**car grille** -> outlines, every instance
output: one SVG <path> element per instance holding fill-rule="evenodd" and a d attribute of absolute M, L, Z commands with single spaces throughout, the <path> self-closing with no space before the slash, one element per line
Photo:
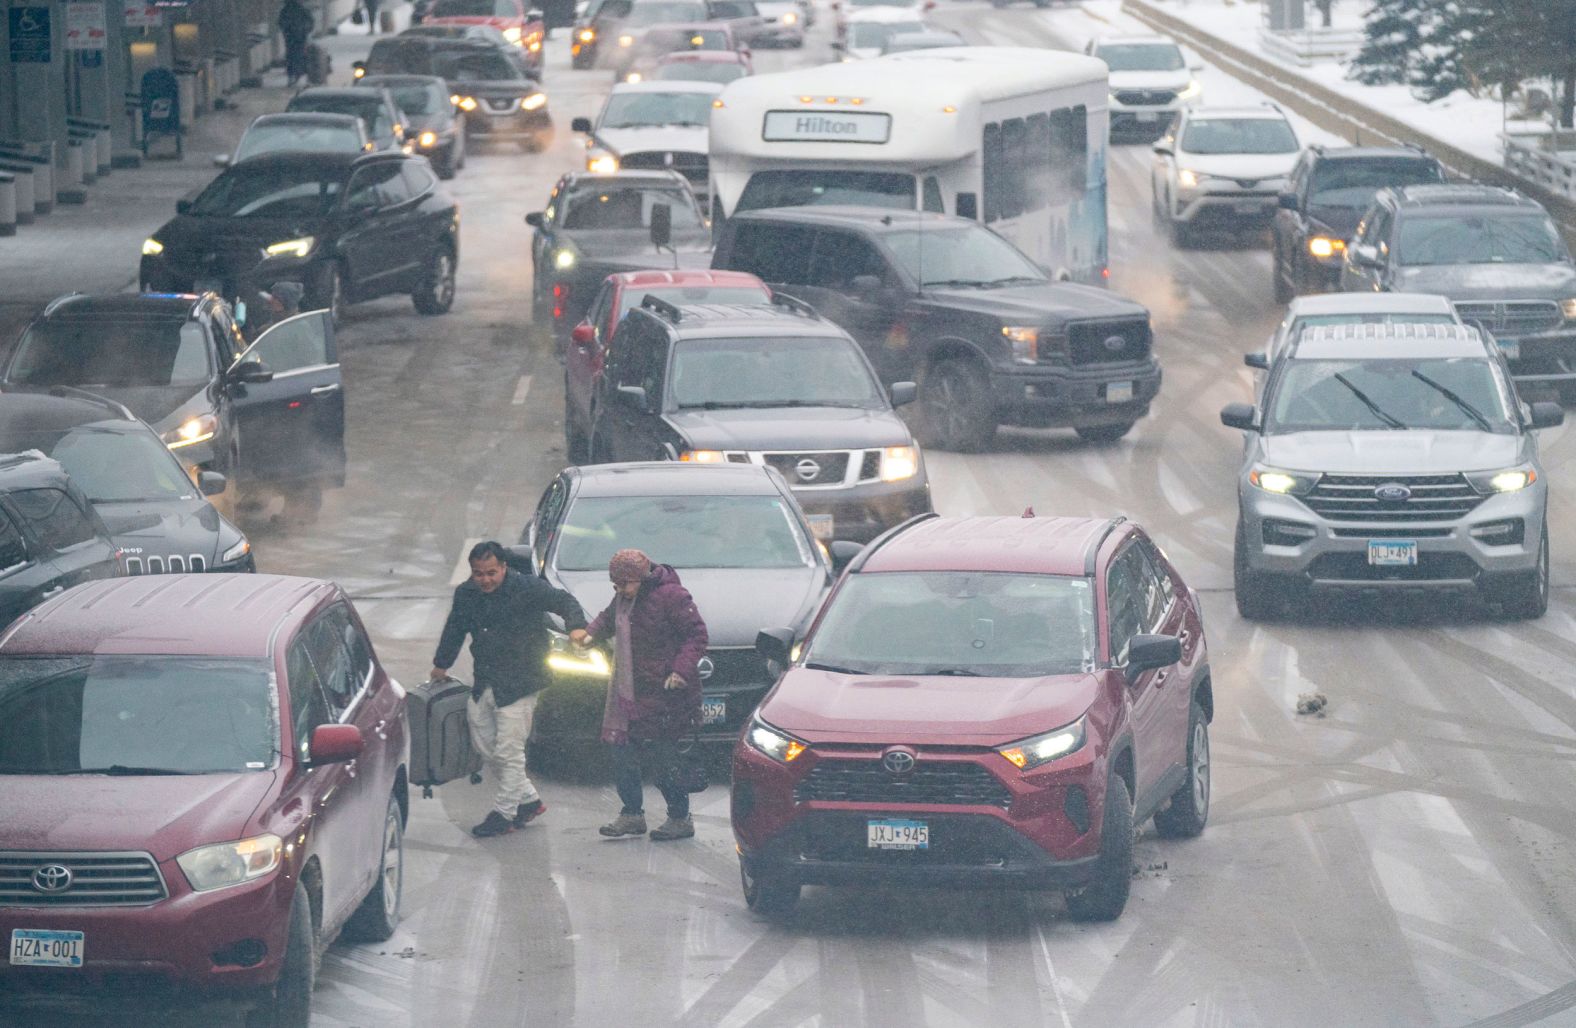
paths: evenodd
<path fill-rule="evenodd" d="M 1176 99 L 1178 93 L 1173 90 L 1122 90 L 1115 93 L 1116 99 L 1122 104 L 1129 106 L 1162 105 L 1170 103 Z"/>
<path fill-rule="evenodd" d="M 620 157 L 620 167 L 631 170 L 670 169 L 676 171 L 693 185 L 705 186 L 708 178 L 708 158 L 706 154 L 690 152 L 650 151 L 625 154 Z"/>
<path fill-rule="evenodd" d="M 197 553 L 187 556 L 173 554 L 166 556 L 155 555 L 143 556 L 129 556 L 125 558 L 127 575 L 195 573 L 205 572 L 207 568 L 206 559 Z"/>
<path fill-rule="evenodd" d="M 1068 345 L 1072 363 L 1076 365 L 1130 362 L 1144 359 L 1149 355 L 1151 346 L 1151 329 L 1146 319 L 1123 322 L 1088 322 L 1071 324 L 1068 329 Z M 1120 339 L 1120 346 L 1112 341 Z M 1046 357 L 1055 357 L 1052 351 Z"/>
<path fill-rule="evenodd" d="M 1485 302 L 1461 302 L 1454 305 L 1458 315 L 1469 323 L 1476 322 L 1492 333 L 1513 336 L 1520 334 L 1544 331 L 1559 327 L 1562 321 L 1562 314 L 1559 305 L 1550 301 Z"/>
<path fill-rule="evenodd" d="M 1470 557 L 1464 554 L 1428 552 L 1419 552 L 1417 565 L 1395 566 L 1376 566 L 1368 563 L 1366 554 L 1361 552 L 1324 554 L 1316 558 L 1309 566 L 1306 574 L 1314 581 L 1371 581 L 1378 582 L 1403 581 L 1471 580 L 1477 576 L 1480 569 Z"/>
<path fill-rule="evenodd" d="M 765 660 L 752 648 L 708 649 L 706 656 L 712 663 L 713 671 L 704 681 L 704 688 L 768 683 L 770 679 Z"/>
<path fill-rule="evenodd" d="M 489 112 L 497 114 L 506 114 L 514 112 L 520 105 L 520 99 L 515 97 L 507 98 L 484 98 L 483 102 Z"/>
<path fill-rule="evenodd" d="M 1426 476 L 1377 476 L 1325 475 L 1302 501 L 1323 518 L 1334 521 L 1400 522 L 1434 522 L 1455 520 L 1475 509 L 1483 500 L 1461 474 Z M 1411 491 L 1410 497 L 1402 501 L 1382 501 L 1374 494 L 1377 488 L 1388 485 L 1402 485 Z"/>
<path fill-rule="evenodd" d="M 63 853 L 14 851 L 0 853 L 0 907 L 34 907 L 147 906 L 167 897 L 165 884 L 154 861 L 145 853 L 115 852 Z M 61 866 L 69 872 L 69 884 L 55 893 L 41 890 L 35 885 L 35 871 Z"/>
<path fill-rule="evenodd" d="M 790 486 L 795 488 L 840 487 L 844 484 L 851 453 L 845 451 L 805 453 L 768 453 L 763 455 L 764 463 L 778 471 Z"/>
<path fill-rule="evenodd" d="M 892 774 L 877 760 L 822 759 L 795 788 L 795 802 L 854 802 L 884 804 L 987 805 L 1007 809 L 1011 804 L 1011 795 L 1008 789 L 984 767 L 970 761 L 946 760 L 927 760 L 922 757 L 908 774 Z"/>

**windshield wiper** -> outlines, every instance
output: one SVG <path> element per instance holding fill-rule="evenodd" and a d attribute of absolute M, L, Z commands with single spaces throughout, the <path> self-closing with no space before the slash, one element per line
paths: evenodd
<path fill-rule="evenodd" d="M 802 665 L 807 669 L 820 670 L 838 674 L 863 675 L 868 673 L 857 669 L 820 662 L 810 661 Z"/>
<path fill-rule="evenodd" d="M 980 672 L 965 668 L 952 667 L 948 668 L 925 669 L 918 674 L 929 676 L 976 677 L 981 677 Z"/>
<path fill-rule="evenodd" d="M 1000 286 L 1018 283 L 1040 283 L 1046 280 L 1042 277 L 1028 276 L 1010 276 L 1005 278 L 995 279 L 985 284 L 991 286 Z"/>
<path fill-rule="evenodd" d="M 1410 374 L 1444 396 L 1475 422 L 1484 432 L 1492 432 L 1492 427 L 1487 417 L 1479 410 L 1458 394 L 1415 369 L 1411 369 Z"/>
<path fill-rule="evenodd" d="M 62 775 L 89 774 L 102 774 L 116 776 L 186 775 L 200 773 L 187 770 L 163 767 L 135 766 L 113 764 L 105 767 L 73 769 L 63 769 L 50 773 Z"/>
<path fill-rule="evenodd" d="M 1407 427 L 1400 421 L 1386 412 L 1380 407 L 1366 394 L 1352 383 L 1341 373 L 1336 373 L 1333 377 L 1343 385 L 1372 413 L 1390 428 L 1403 430 Z"/>
<path fill-rule="evenodd" d="M 924 287 L 949 287 L 972 288 L 984 288 L 995 284 L 989 281 L 969 279 L 951 279 L 949 280 L 925 280 Z"/>
<path fill-rule="evenodd" d="M 706 401 L 701 403 L 679 404 L 679 410 L 700 409 L 708 410 L 729 409 L 760 409 L 814 407 L 844 407 L 859 408 L 865 405 L 851 402 L 787 399 L 777 400 L 747 401 Z"/>

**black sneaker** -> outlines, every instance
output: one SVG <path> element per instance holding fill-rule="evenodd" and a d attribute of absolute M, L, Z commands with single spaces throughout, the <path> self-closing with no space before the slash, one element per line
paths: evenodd
<path fill-rule="evenodd" d="M 514 828 L 522 828 L 532 821 L 546 812 L 546 804 L 538 799 L 529 803 L 519 805 L 513 821 Z"/>
<path fill-rule="evenodd" d="M 471 830 L 473 835 L 477 837 L 490 837 L 506 834 L 514 830 L 516 826 L 515 822 L 495 810 L 489 812 L 485 820 Z"/>

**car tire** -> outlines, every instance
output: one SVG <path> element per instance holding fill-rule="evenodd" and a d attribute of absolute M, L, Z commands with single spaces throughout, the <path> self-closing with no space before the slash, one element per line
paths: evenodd
<path fill-rule="evenodd" d="M 1171 798 L 1168 806 L 1155 814 L 1154 821 L 1157 832 L 1163 838 L 1192 838 L 1202 834 L 1207 821 L 1211 788 L 1208 719 L 1199 700 L 1195 697 L 1191 700 L 1188 730 L 1186 779 Z"/>
<path fill-rule="evenodd" d="M 928 446 L 959 452 L 977 452 L 986 448 L 994 437 L 997 427 L 984 374 L 975 364 L 958 358 L 939 362 L 927 368 L 921 388 L 921 419 Z"/>
<path fill-rule="evenodd" d="M 1292 270 L 1287 268 L 1281 254 L 1281 249 L 1277 242 L 1273 247 L 1272 270 L 1273 290 L 1275 301 L 1281 304 L 1290 304 L 1296 297 L 1298 292 L 1295 284 L 1290 277 Z"/>
<path fill-rule="evenodd" d="M 303 888 L 298 886 L 292 898 L 286 940 L 286 947 L 279 979 L 246 1018 L 247 1028 L 309 1028 L 311 997 L 314 989 L 318 963 L 317 940 L 309 901 Z"/>
<path fill-rule="evenodd" d="M 1167 222 L 1167 228 L 1169 240 L 1176 249 L 1184 250 L 1192 248 L 1194 236 L 1193 230 L 1189 223 L 1168 215 Z"/>
<path fill-rule="evenodd" d="M 802 889 L 798 883 L 791 883 L 765 873 L 751 874 L 748 862 L 741 857 L 740 862 L 741 883 L 747 907 L 753 912 L 767 917 L 781 917 L 790 913 L 798 903 Z"/>
<path fill-rule="evenodd" d="M 452 308 L 455 292 L 455 261 L 453 251 L 446 243 L 439 243 L 429 256 L 417 288 L 412 294 L 413 305 L 420 314 L 434 316 L 445 314 Z"/>
<path fill-rule="evenodd" d="M 1137 421 L 1129 421 L 1115 424 L 1075 427 L 1075 431 L 1080 438 L 1091 443 L 1113 443 L 1126 436 L 1135 425 Z"/>
<path fill-rule="evenodd" d="M 587 432 L 577 423 L 568 394 L 566 381 L 566 389 L 564 423 L 564 431 L 566 458 L 571 464 L 580 465 L 588 463 L 590 456 L 590 442 Z"/>
<path fill-rule="evenodd" d="M 303 310 L 329 310 L 333 325 L 338 326 L 341 322 L 346 304 L 344 286 L 344 269 L 338 261 L 329 261 L 319 272 L 302 305 Z"/>
<path fill-rule="evenodd" d="M 1134 830 L 1132 798 L 1124 779 L 1112 774 L 1106 789 L 1105 810 L 1102 822 L 1100 850 L 1094 880 L 1082 888 L 1068 891 L 1065 898 L 1069 913 L 1077 921 L 1109 921 L 1117 919 L 1124 910 L 1130 892 Z"/>
<path fill-rule="evenodd" d="M 404 818 L 396 796 L 391 795 L 384 822 L 380 849 L 381 857 L 378 876 L 368 893 L 346 924 L 342 934 L 348 940 L 362 942 L 382 942 L 390 938 L 397 928 L 400 917 L 403 875 L 403 846 Z"/>
<path fill-rule="evenodd" d="M 1519 620 L 1537 620 L 1547 613 L 1549 597 L 1550 553 L 1546 521 L 1540 545 L 1538 564 L 1534 571 L 1516 576 L 1501 587 L 1499 602 L 1502 610 L 1506 616 Z"/>
<path fill-rule="evenodd" d="M 441 159 L 433 162 L 434 170 L 441 180 L 452 180 L 457 172 L 455 154 L 456 145 L 452 143 Z"/>
<path fill-rule="evenodd" d="M 1234 593 L 1239 616 L 1248 621 L 1261 621 L 1270 619 L 1275 612 L 1274 596 L 1268 576 L 1252 571 L 1247 562 L 1245 530 L 1239 520 L 1234 541 L 1233 562 Z"/>

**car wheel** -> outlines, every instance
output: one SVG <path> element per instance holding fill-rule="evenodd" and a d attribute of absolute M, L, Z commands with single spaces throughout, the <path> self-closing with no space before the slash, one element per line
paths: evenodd
<path fill-rule="evenodd" d="M 748 863 L 741 857 L 740 864 L 741 882 L 747 907 L 753 912 L 768 916 L 782 916 L 791 912 L 800 898 L 801 888 L 800 884 L 787 882 L 765 873 L 752 873 Z"/>
<path fill-rule="evenodd" d="M 1500 595 L 1500 604 L 1505 614 L 1513 619 L 1532 620 L 1543 617 L 1547 612 L 1549 596 L 1550 554 L 1546 522 L 1542 534 L 1537 565 L 1534 571 L 1520 575 L 1504 586 Z"/>
<path fill-rule="evenodd" d="M 1168 216 L 1167 222 L 1168 236 L 1173 246 L 1178 249 L 1190 249 L 1193 242 L 1193 232 L 1191 226 L 1187 222 Z"/>
<path fill-rule="evenodd" d="M 1273 289 L 1275 301 L 1281 304 L 1288 304 L 1296 298 L 1297 294 L 1296 286 L 1291 277 L 1292 270 L 1287 267 L 1281 255 L 1281 249 L 1278 244 L 1273 247 L 1272 270 Z"/>
<path fill-rule="evenodd" d="M 337 326 L 341 321 L 345 306 L 343 267 L 338 261 L 329 261 L 318 274 L 312 289 L 308 293 L 302 304 L 303 310 L 329 310 L 333 324 Z"/>
<path fill-rule="evenodd" d="M 451 144 L 444 154 L 441 159 L 433 162 L 434 169 L 439 178 L 443 180 L 450 180 L 454 178 L 457 170 L 455 153 L 457 148 L 457 144 Z"/>
<path fill-rule="evenodd" d="M 1112 921 L 1121 915 L 1128 899 L 1132 874 L 1132 859 L 1134 828 L 1132 799 L 1125 781 L 1114 774 L 1107 784 L 1104 818 L 1102 822 L 1100 852 L 1093 881 L 1080 889 L 1068 891 L 1065 896 L 1068 909 L 1073 918 L 1080 921 Z"/>
<path fill-rule="evenodd" d="M 993 438 L 997 427 L 984 375 L 977 366 L 964 360 L 952 359 L 933 365 L 925 373 L 921 396 L 921 420 L 930 446 L 960 452 L 976 452 L 985 448 Z"/>
<path fill-rule="evenodd" d="M 1270 619 L 1275 611 L 1273 595 L 1268 576 L 1252 571 L 1248 565 L 1244 527 L 1239 520 L 1234 541 L 1233 560 L 1234 590 L 1236 603 L 1239 614 L 1244 620 L 1258 621 Z"/>
<path fill-rule="evenodd" d="M 1196 696 L 1191 702 L 1188 732 L 1186 780 L 1173 795 L 1167 808 L 1156 813 L 1154 820 L 1158 835 L 1167 838 L 1192 838 L 1201 834 L 1207 822 L 1211 787 L 1210 772 L 1210 752 L 1207 717 Z"/>
<path fill-rule="evenodd" d="M 400 917 L 403 874 L 403 842 L 404 820 L 397 798 L 391 794 L 383 828 L 379 875 L 361 904 L 346 923 L 343 933 L 348 940 L 366 942 L 379 942 L 387 940 L 395 933 Z"/>
<path fill-rule="evenodd" d="M 317 970 L 316 933 L 313 925 L 310 905 L 303 888 L 298 887 L 292 897 L 284 957 L 279 978 L 270 991 L 247 1017 L 247 1028 L 309 1028 L 310 1008 Z"/>
<path fill-rule="evenodd" d="M 455 292 L 455 262 L 452 250 L 445 244 L 440 243 L 429 257 L 418 288 L 412 295 L 414 307 L 420 314 L 432 316 L 445 314 L 452 308 Z"/>
<path fill-rule="evenodd" d="M 1119 440 L 1129 433 L 1136 424 L 1135 420 L 1116 424 L 1076 427 L 1075 430 L 1079 437 L 1091 443 L 1110 443 Z"/>
<path fill-rule="evenodd" d="M 564 429 L 566 457 L 572 464 L 581 465 L 589 462 L 590 452 L 589 440 L 585 431 L 577 422 L 568 395 L 566 382 L 566 391 L 564 421 Z"/>

